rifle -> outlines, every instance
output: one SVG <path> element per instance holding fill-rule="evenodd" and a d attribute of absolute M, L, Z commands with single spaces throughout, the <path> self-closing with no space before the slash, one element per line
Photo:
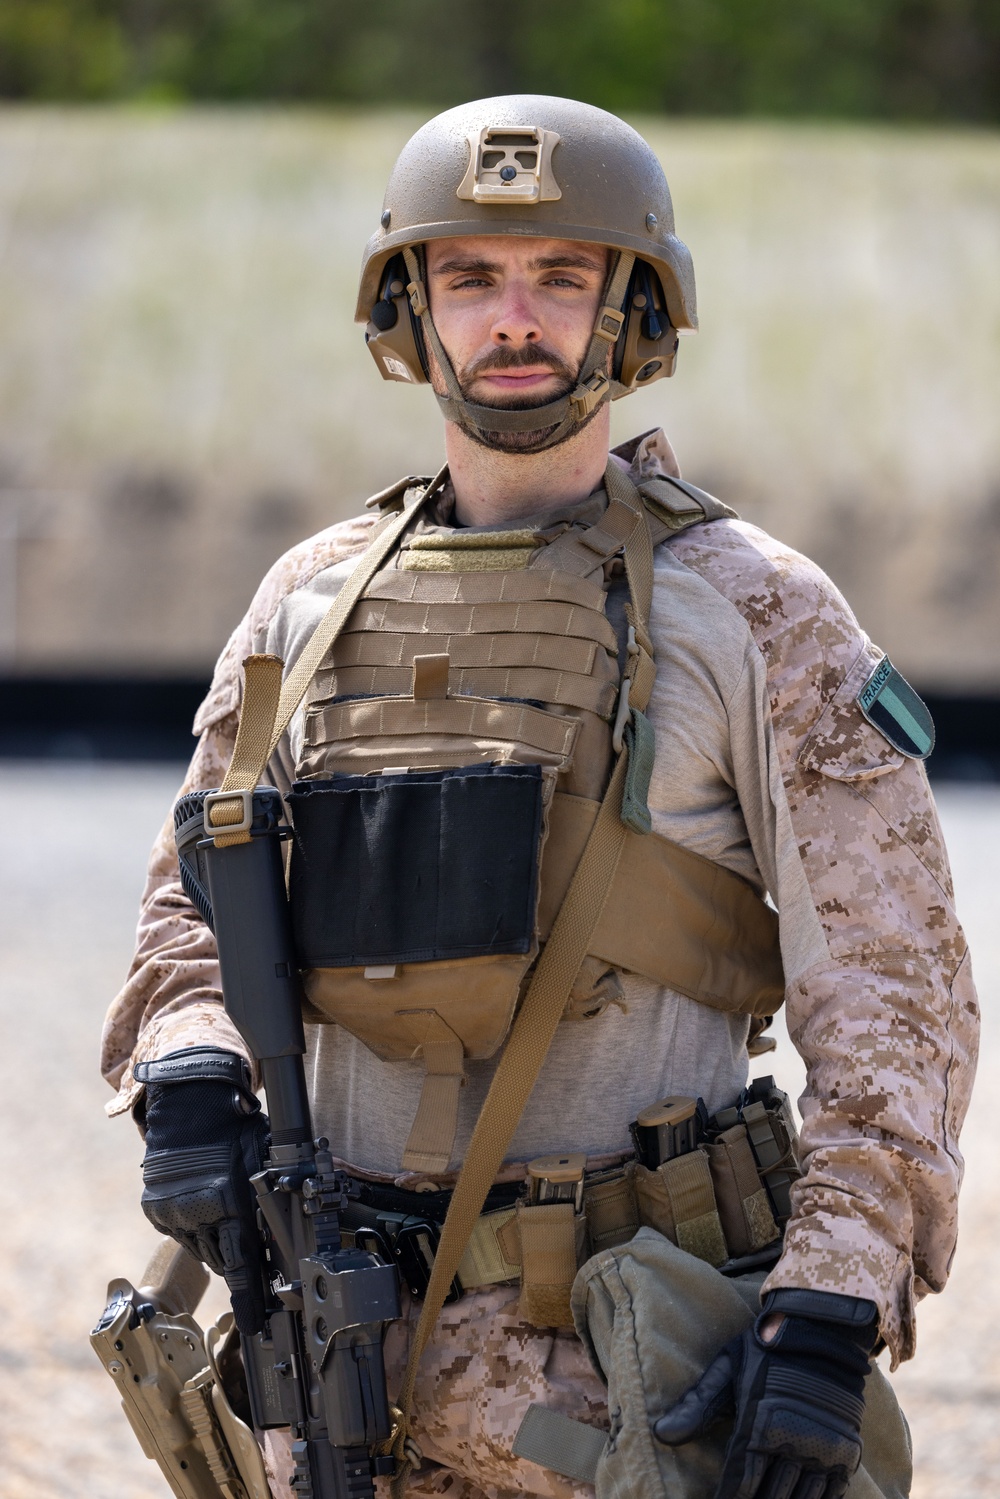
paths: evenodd
<path fill-rule="evenodd" d="M 173 815 L 183 886 L 217 939 L 225 1007 L 260 1067 L 271 1128 L 269 1155 L 262 1171 L 253 1178 L 262 1233 L 260 1264 L 266 1307 L 263 1330 L 240 1337 L 251 1410 L 256 1428 L 292 1427 L 294 1470 L 290 1485 L 298 1499 L 366 1499 L 374 1494 L 374 1477 L 393 1472 L 393 1458 L 374 1454 L 392 1431 L 382 1351 L 384 1324 L 402 1315 L 396 1266 L 363 1247 L 343 1247 L 339 1216 L 358 1189 L 345 1172 L 334 1169 L 327 1139 L 314 1139 L 305 1078 L 301 991 L 292 938 L 281 845 L 291 832 L 282 823 L 282 801 L 277 789 L 262 787 L 242 795 L 249 841 L 218 847 L 206 822 L 206 802 L 217 793 L 198 791 L 180 797 Z"/>

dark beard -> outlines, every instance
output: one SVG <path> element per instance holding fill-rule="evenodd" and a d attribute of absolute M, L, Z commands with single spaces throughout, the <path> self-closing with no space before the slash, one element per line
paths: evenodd
<path fill-rule="evenodd" d="M 484 374 L 544 363 L 548 365 L 559 380 L 556 390 L 540 399 L 513 395 L 508 399 L 491 401 L 490 405 L 498 409 L 515 410 L 532 410 L 549 404 L 569 394 L 576 386 L 578 375 L 552 351 L 538 346 L 518 350 L 499 348 L 458 376 L 463 398 L 478 405 L 468 391 L 475 380 Z M 472 440 L 491 450 L 511 454 L 530 454 L 544 449 L 558 427 L 559 422 L 534 431 L 516 432 L 481 429 L 473 424 L 462 422 L 462 429 Z M 576 435 L 590 420 L 594 412 L 581 423 L 573 425 L 554 446 L 558 446 Z"/>

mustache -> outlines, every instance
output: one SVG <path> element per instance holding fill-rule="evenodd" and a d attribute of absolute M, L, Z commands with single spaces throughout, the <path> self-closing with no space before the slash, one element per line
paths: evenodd
<path fill-rule="evenodd" d="M 488 373 L 509 371 L 519 368 L 545 366 L 555 375 L 566 381 L 575 382 L 577 370 L 569 366 L 556 352 L 540 344 L 518 348 L 502 346 L 487 353 L 472 362 L 462 371 L 461 382 L 463 386 Z"/>

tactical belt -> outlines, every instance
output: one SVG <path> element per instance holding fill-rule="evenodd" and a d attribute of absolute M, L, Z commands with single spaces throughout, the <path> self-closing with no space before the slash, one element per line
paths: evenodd
<path fill-rule="evenodd" d="M 781 1252 L 783 1228 L 791 1212 L 789 1189 L 797 1174 L 794 1131 L 787 1098 L 768 1077 L 751 1084 L 734 1104 L 708 1120 L 705 1111 L 675 1143 L 678 1151 L 652 1167 L 635 1158 L 587 1172 L 583 1156 L 561 1158 L 579 1161 L 579 1190 L 560 1201 L 530 1202 L 523 1181 L 493 1185 L 477 1218 L 446 1298 L 451 1303 L 467 1292 L 521 1282 L 521 1315 L 539 1325 L 570 1325 L 569 1292 L 578 1267 L 588 1256 L 629 1241 L 641 1226 L 653 1227 L 686 1251 L 714 1265 L 723 1275 L 736 1276 L 774 1264 Z M 413 1191 L 354 1178 L 357 1195 L 341 1216 L 342 1228 L 356 1244 L 395 1261 L 413 1297 L 425 1297 L 452 1191 Z M 525 1168 L 530 1181 L 536 1163 Z"/>
<path fill-rule="evenodd" d="M 373 1251 L 396 1263 L 413 1298 L 423 1300 L 427 1290 L 450 1192 L 433 1194 L 387 1192 L 375 1187 L 367 1203 L 353 1202 L 340 1215 L 345 1241 Z M 509 1204 L 486 1209 L 477 1219 L 445 1302 L 455 1303 L 464 1294 L 502 1284 L 516 1285 L 522 1278 L 522 1255 L 517 1224 L 520 1186 L 514 1186 Z M 600 1172 L 583 1187 L 583 1218 L 600 1222 L 601 1249 L 630 1239 L 644 1221 L 635 1206 L 628 1172 Z M 781 1236 L 776 1230 L 762 1248 L 740 1255 L 727 1255 L 716 1268 L 729 1277 L 776 1263 L 781 1249 Z M 440 1208 L 427 1212 L 427 1197 L 446 1199 Z M 405 1210 L 400 1209 L 400 1197 L 414 1199 Z"/>

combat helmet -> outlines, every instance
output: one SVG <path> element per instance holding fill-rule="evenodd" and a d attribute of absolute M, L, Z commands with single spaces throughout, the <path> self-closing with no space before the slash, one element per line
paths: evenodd
<path fill-rule="evenodd" d="M 695 288 L 690 253 L 675 234 L 672 201 L 661 166 L 649 144 L 621 119 L 590 105 L 554 96 L 519 94 L 474 101 L 436 115 L 409 140 L 394 166 L 385 195 L 380 225 L 364 251 L 356 320 L 366 323 L 366 341 L 384 379 L 420 383 L 428 382 L 428 344 L 442 369 L 449 394 L 437 397 L 446 417 L 473 432 L 509 431 L 545 433 L 531 452 L 560 442 L 605 401 L 615 399 L 674 373 L 679 332 L 696 332 Z M 608 246 L 613 252 L 597 322 L 574 391 L 534 409 L 489 408 L 466 401 L 433 324 L 425 288 L 424 245 L 431 239 L 490 234 L 532 235 Z M 608 345 L 615 347 L 608 375 Z"/>

